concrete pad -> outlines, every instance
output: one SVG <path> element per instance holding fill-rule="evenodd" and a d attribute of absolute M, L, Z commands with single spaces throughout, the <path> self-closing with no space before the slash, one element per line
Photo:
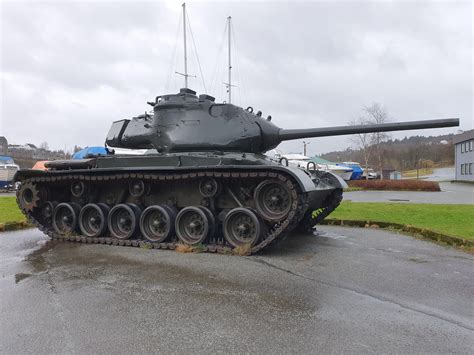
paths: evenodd
<path fill-rule="evenodd" d="M 292 234 L 286 241 L 257 256 L 243 257 L 208 254 L 182 254 L 171 251 L 66 243 L 45 243 L 46 237 L 35 230 L 2 233 L 0 248 L 0 353 L 7 353 L 251 353 L 313 353 L 317 352 L 420 353 L 472 352 L 474 333 L 472 298 L 474 292 L 472 255 L 386 231 L 323 226 L 319 235 Z"/>

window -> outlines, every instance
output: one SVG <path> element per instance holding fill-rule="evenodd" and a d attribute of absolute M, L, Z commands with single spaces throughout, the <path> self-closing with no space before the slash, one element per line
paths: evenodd
<path fill-rule="evenodd" d="M 469 175 L 472 175 L 472 163 L 469 163 Z"/>
<path fill-rule="evenodd" d="M 469 150 L 472 151 L 473 149 L 473 147 L 474 143 L 473 145 L 474 141 L 472 139 L 470 142 L 470 146 Z"/>
<path fill-rule="evenodd" d="M 461 164 L 461 175 L 464 175 L 464 164 Z"/>
<path fill-rule="evenodd" d="M 461 143 L 461 153 L 464 153 L 464 143 Z"/>

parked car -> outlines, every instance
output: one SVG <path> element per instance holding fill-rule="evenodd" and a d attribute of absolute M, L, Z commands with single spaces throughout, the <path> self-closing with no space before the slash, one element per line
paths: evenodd
<path fill-rule="evenodd" d="M 378 174 L 371 168 L 367 168 L 369 169 L 363 169 L 363 173 L 362 178 L 365 179 L 376 179 L 378 178 Z"/>

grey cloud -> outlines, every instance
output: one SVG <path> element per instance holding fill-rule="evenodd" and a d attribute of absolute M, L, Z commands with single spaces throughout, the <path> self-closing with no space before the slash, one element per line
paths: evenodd
<path fill-rule="evenodd" d="M 468 2 L 319 2 L 197 2 L 188 4 L 188 13 L 208 88 L 212 80 L 226 17 L 232 14 L 236 38 L 234 65 L 235 102 L 244 107 L 251 105 L 274 118 L 275 123 L 283 127 L 302 127 L 343 125 L 359 115 L 362 107 L 376 101 L 386 104 L 394 120 L 405 120 L 459 116 L 463 119 L 463 129 L 472 128 L 472 4 Z M 144 2 L 41 2 L 29 3 L 3 2 L 1 15 L 2 131 L 10 140 L 18 143 L 48 141 L 54 147 L 102 144 L 111 121 L 140 113 L 147 109 L 146 101 L 163 92 L 171 75 L 170 93 L 182 86 L 182 79 L 172 73 L 181 69 L 181 37 L 178 43 L 175 63 L 169 66 L 175 44 L 180 7 L 178 3 Z M 346 138 L 315 139 L 308 149 L 313 153 L 342 148 L 349 144 Z M 213 93 L 219 100 L 226 100 L 224 86 L 225 54 L 222 54 L 220 70 L 214 78 Z M 281 147 L 294 151 L 301 150 L 301 142 L 288 142 Z M 199 67 L 190 53 L 190 72 L 199 75 Z M 201 78 L 191 79 L 192 87 L 202 92 Z M 426 131 L 430 134 L 455 130 Z"/>

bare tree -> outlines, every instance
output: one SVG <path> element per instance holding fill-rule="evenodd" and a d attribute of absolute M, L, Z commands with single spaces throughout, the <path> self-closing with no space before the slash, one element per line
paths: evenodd
<path fill-rule="evenodd" d="M 364 110 L 365 115 L 364 119 L 366 123 L 373 124 L 378 124 L 387 123 L 389 120 L 387 109 L 379 103 L 373 103 L 372 105 L 364 107 L 363 112 Z M 390 135 L 385 132 L 377 132 L 370 135 L 373 146 L 374 144 L 374 149 L 377 160 L 377 171 L 381 174 L 383 166 L 383 151 L 381 145 L 381 143 L 389 139 Z"/>
<path fill-rule="evenodd" d="M 429 151 L 429 145 L 424 142 L 416 142 L 416 144 L 408 148 L 408 163 L 417 170 L 417 180 L 419 177 L 419 169 L 423 167 L 427 168 L 428 166 L 432 166 L 432 162 L 426 159 L 427 154 Z"/>
<path fill-rule="evenodd" d="M 82 147 L 75 145 L 73 149 L 73 154 L 83 149 Z"/>
<path fill-rule="evenodd" d="M 372 154 L 373 146 L 373 139 L 372 134 L 368 133 L 363 133 L 359 134 L 352 135 L 350 139 L 353 143 L 357 149 L 359 149 L 362 154 L 364 161 L 364 168 L 366 172 L 368 168 L 370 159 Z M 363 117 L 359 117 L 358 119 L 350 122 L 351 125 L 359 125 L 368 124 L 367 120 Z M 365 174 L 367 179 L 368 174 Z"/>

